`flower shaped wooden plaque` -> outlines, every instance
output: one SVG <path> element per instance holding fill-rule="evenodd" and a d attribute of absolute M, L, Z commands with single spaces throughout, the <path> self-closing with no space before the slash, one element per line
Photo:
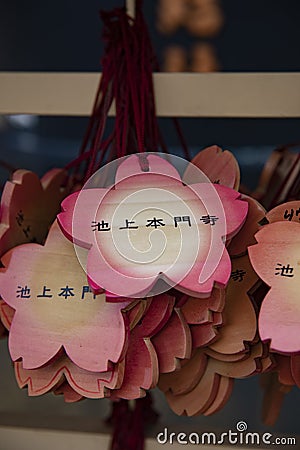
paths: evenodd
<path fill-rule="evenodd" d="M 227 283 L 230 276 L 231 268 L 230 260 L 224 242 L 238 231 L 244 222 L 248 207 L 246 202 L 239 200 L 240 194 L 228 187 L 206 183 L 183 184 L 179 174 L 173 165 L 157 155 L 148 154 L 146 170 L 137 154 L 122 160 L 115 175 L 115 183 L 108 188 L 85 189 L 66 198 L 62 204 L 63 212 L 57 216 L 61 227 L 66 236 L 76 244 L 89 250 L 86 269 L 90 285 L 95 293 L 102 289 L 119 297 L 139 297 L 165 291 L 174 286 L 186 293 L 204 297 L 209 296 L 215 283 L 223 288 Z"/>
<path fill-rule="evenodd" d="M 67 189 L 62 187 L 64 181 L 66 177 L 66 172 L 61 169 L 53 169 L 46 173 L 40 180 L 35 173 L 21 169 L 14 172 L 12 180 L 6 182 L 1 199 L 0 247 L 0 256 L 16 245 L 30 242 L 43 243 L 47 235 L 50 226 L 54 221 L 59 210 L 61 201 L 68 194 Z"/>
<path fill-rule="evenodd" d="M 238 163 L 233 154 L 227 150 L 223 151 L 218 145 L 214 145 L 201 150 L 192 160 L 192 164 L 196 166 L 214 183 L 223 185 L 238 190 L 240 182 L 240 171 Z M 190 165 L 184 175 L 185 182 L 189 179 Z M 193 179 L 192 175 L 190 179 Z"/>
<path fill-rule="evenodd" d="M 9 251 L 2 258 L 3 266 L 0 275 L 0 293 L 5 302 L 15 310 L 11 325 L 9 337 L 9 345 L 11 357 L 15 362 L 22 357 L 24 369 L 35 369 L 45 364 L 58 354 L 62 346 L 71 360 L 79 367 L 88 371 L 101 372 L 108 370 L 109 361 L 116 363 L 122 358 L 128 336 L 128 325 L 122 313 L 122 309 L 129 305 L 129 300 L 118 303 L 106 303 L 104 295 L 94 295 L 86 281 L 86 276 L 79 263 L 73 245 L 64 237 L 55 221 L 50 231 L 44 246 L 37 244 L 24 244 Z"/>
<path fill-rule="evenodd" d="M 270 349 L 282 353 L 295 353 L 300 351 L 300 307 L 299 296 L 300 274 L 300 224 L 293 221 L 281 221 L 266 225 L 255 236 L 258 244 L 248 248 L 251 263 L 254 269 L 262 280 L 271 287 L 263 301 L 259 316 L 259 332 L 262 340 L 266 341 L 270 340 Z"/>

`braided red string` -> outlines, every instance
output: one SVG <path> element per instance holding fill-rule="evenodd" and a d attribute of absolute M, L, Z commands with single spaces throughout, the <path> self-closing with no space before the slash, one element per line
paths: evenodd
<path fill-rule="evenodd" d="M 134 20 L 127 15 L 125 8 L 117 8 L 112 11 L 100 13 L 104 26 L 103 37 L 105 44 L 105 51 L 102 60 L 102 76 L 97 91 L 90 119 L 77 158 L 66 166 L 66 169 L 73 169 L 75 173 L 74 179 L 78 180 L 84 163 L 82 182 L 87 181 L 93 173 L 105 163 L 131 153 L 162 150 L 167 153 L 168 149 L 159 130 L 156 114 L 152 72 L 159 67 L 154 53 L 142 12 L 142 0 L 137 0 Z M 104 138 L 108 113 L 114 101 L 116 112 L 113 129 L 109 136 Z M 190 157 L 178 124 L 176 128 L 186 157 Z M 145 160 L 142 164 L 145 170 Z"/>

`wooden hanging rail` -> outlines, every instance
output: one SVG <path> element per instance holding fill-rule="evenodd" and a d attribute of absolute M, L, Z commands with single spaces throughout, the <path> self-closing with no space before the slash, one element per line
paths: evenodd
<path fill-rule="evenodd" d="M 300 73 L 293 73 L 215 73 L 203 74 L 181 73 L 154 73 L 155 92 L 157 105 L 157 115 L 163 117 L 184 117 L 255 118 L 300 118 Z M 69 116 L 86 116 L 90 114 L 94 97 L 99 80 L 99 73 L 51 73 L 3 72 L 0 75 L 0 114 L 27 114 Z"/>

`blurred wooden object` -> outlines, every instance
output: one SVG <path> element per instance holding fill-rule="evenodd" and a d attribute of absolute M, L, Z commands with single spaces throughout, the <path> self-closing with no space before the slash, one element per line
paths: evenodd
<path fill-rule="evenodd" d="M 187 56 L 185 51 L 183 47 L 179 46 L 172 45 L 172 46 L 167 47 L 164 53 L 164 67 L 163 67 L 165 72 L 182 72 L 186 71 L 187 67 Z"/>
<path fill-rule="evenodd" d="M 160 32 L 166 34 L 171 34 L 175 32 L 178 27 L 182 25 L 185 21 L 185 17 L 187 12 L 187 0 L 160 0 L 158 7 L 157 14 L 158 18 L 157 23 L 157 27 Z"/>
<path fill-rule="evenodd" d="M 192 50 L 192 62 L 190 68 L 192 72 L 216 72 L 220 70 L 220 64 L 218 60 L 214 46 L 211 44 L 206 42 L 202 42 L 195 45 Z"/>
<path fill-rule="evenodd" d="M 189 32 L 193 35 L 198 37 L 207 38 L 212 38 L 219 34 L 222 28 L 224 22 L 224 18 L 223 13 L 218 0 L 189 0 L 190 11 L 185 20 L 185 24 Z"/>
<path fill-rule="evenodd" d="M 220 31 L 223 25 L 224 21 L 223 13 L 218 0 L 160 0 L 157 11 L 158 20 L 157 21 L 157 27 L 160 32 L 164 34 L 172 34 L 181 26 L 186 27 L 191 34 L 198 37 L 205 37 L 211 38 L 216 36 Z"/>

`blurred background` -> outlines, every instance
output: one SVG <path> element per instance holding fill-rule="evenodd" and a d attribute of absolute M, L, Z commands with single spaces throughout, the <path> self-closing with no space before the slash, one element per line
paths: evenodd
<path fill-rule="evenodd" d="M 246 0 L 239 2 L 234 0 L 218 1 L 217 22 L 206 29 L 177 15 L 173 22 L 160 1 L 145 1 L 144 9 L 153 42 L 161 67 L 166 70 L 245 72 L 300 71 L 299 45 L 300 39 L 300 4 L 298 0 Z M 101 24 L 98 11 L 122 5 L 121 0 L 79 2 L 70 0 L 45 2 L 30 0 L 23 2 L 19 0 L 0 1 L 0 71 L 100 72 L 103 47 L 101 40 Z M 11 168 L 25 168 L 35 171 L 41 175 L 50 168 L 63 166 L 76 156 L 87 124 L 87 118 L 20 116 L 0 117 L 0 181 L 3 186 Z M 300 119 L 194 119 L 180 119 L 185 137 L 192 154 L 209 145 L 216 144 L 233 152 L 240 163 L 243 183 L 251 189 L 255 187 L 264 163 L 275 147 L 287 143 L 299 141 Z M 59 415 L 69 418 L 70 428 L 78 426 L 96 429 L 107 414 L 109 407 L 107 402 L 87 400 L 78 404 L 65 405 L 62 398 L 57 398 L 50 394 L 42 398 L 28 398 L 26 390 L 21 391 L 17 388 L 7 351 L 7 341 L 1 341 L 0 406 L 1 424 L 9 423 L 19 417 L 22 423 L 34 415 L 35 426 L 42 426 Z M 246 420 L 251 430 L 259 431 L 267 428 L 262 425 L 260 417 L 262 398 L 258 377 L 236 382 L 233 396 L 221 412 L 210 418 L 177 418 L 168 408 L 159 392 L 155 392 L 156 406 L 160 413 L 160 422 L 164 427 L 166 423 L 179 424 L 187 423 L 195 429 L 209 430 L 214 429 L 227 430 L 240 420 Z M 294 389 L 287 397 L 279 419 L 273 431 L 299 435 L 300 392 Z M 170 119 L 160 119 L 161 128 L 171 153 L 181 154 Z"/>

